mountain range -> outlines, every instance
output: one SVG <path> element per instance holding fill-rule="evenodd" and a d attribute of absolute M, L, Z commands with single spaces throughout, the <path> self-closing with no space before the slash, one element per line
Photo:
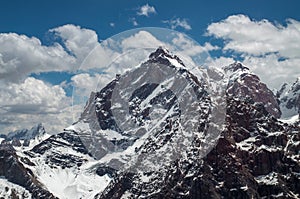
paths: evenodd
<path fill-rule="evenodd" d="M 300 77 L 292 85 L 284 84 L 275 94 L 248 68 L 237 62 L 219 69 L 208 68 L 206 76 L 200 72 L 190 71 L 179 57 L 161 47 L 149 55 L 149 59 L 131 71 L 118 75 L 100 91 L 92 92 L 79 120 L 56 135 L 48 135 L 42 125 L 38 124 L 30 130 L 25 129 L 0 136 L 0 197 L 7 198 L 216 198 L 300 198 Z"/>

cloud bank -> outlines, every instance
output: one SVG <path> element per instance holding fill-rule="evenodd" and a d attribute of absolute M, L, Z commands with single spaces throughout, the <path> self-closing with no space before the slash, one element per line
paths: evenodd
<path fill-rule="evenodd" d="M 232 53 L 236 53 L 241 56 L 243 63 L 249 67 L 260 76 L 262 80 L 272 88 L 278 89 L 282 84 L 284 82 L 288 82 L 296 80 L 300 75 L 300 22 L 293 19 L 287 19 L 286 25 L 271 22 L 266 19 L 258 21 L 250 19 L 247 15 L 232 15 L 221 21 L 210 24 L 207 28 L 206 36 L 212 36 L 223 41 L 224 43 L 223 51 Z"/>

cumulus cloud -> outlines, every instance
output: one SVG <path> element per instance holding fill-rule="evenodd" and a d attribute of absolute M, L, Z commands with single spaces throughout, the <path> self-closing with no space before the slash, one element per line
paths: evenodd
<path fill-rule="evenodd" d="M 34 73 L 50 72 L 57 71 L 73 71 L 77 69 L 88 54 L 95 46 L 99 45 L 97 35 L 94 31 L 86 29 L 73 25 L 66 25 L 50 30 L 62 43 L 55 42 L 54 44 L 49 46 L 43 45 L 39 38 L 13 33 L 1 33 L 0 38 L 0 125 L 4 133 L 17 129 L 30 128 L 37 123 L 41 122 L 45 124 L 50 132 L 58 132 L 68 125 L 72 124 L 71 103 L 71 99 L 67 97 L 63 88 L 59 85 L 51 85 L 29 76 Z M 63 112 L 67 110 L 69 114 Z"/>
<path fill-rule="evenodd" d="M 147 4 L 146 4 L 142 6 L 141 6 L 138 11 L 137 14 L 138 15 L 149 17 L 150 14 L 156 14 L 156 10 L 155 10 L 154 6 L 151 6 Z"/>
<path fill-rule="evenodd" d="M 0 33 L 0 78 L 2 81 L 17 82 L 23 81 L 29 74 L 36 73 L 54 71 L 71 71 L 76 69 L 87 55 L 98 43 L 97 35 L 94 31 L 82 28 L 72 25 L 66 25 L 50 30 L 50 31 L 55 33 L 62 40 L 67 49 L 66 51 L 63 46 L 57 42 L 50 46 L 43 45 L 39 39 L 35 37 L 29 37 L 25 35 L 21 35 L 14 33 Z"/>
<path fill-rule="evenodd" d="M 133 26 L 138 26 L 139 25 L 135 17 L 131 18 L 130 17 L 128 21 L 131 23 L 132 23 Z"/>
<path fill-rule="evenodd" d="M 296 81 L 297 78 L 300 77 L 300 69 L 299 65 L 300 61 L 300 58 L 297 58 L 281 60 L 279 58 L 281 57 L 277 54 L 271 54 L 264 56 L 260 57 L 250 56 L 246 56 L 243 61 L 243 64 L 249 67 L 254 73 L 258 74 L 262 81 L 268 84 L 269 87 L 273 89 L 279 89 L 282 85 L 284 83 L 288 83 L 288 82 L 292 83 Z"/>
<path fill-rule="evenodd" d="M 185 30 L 191 30 L 192 28 L 190 24 L 188 23 L 187 19 L 175 18 L 174 19 L 166 20 L 162 22 L 165 23 L 169 24 L 170 28 L 173 29 L 177 29 L 179 27 L 184 29 Z"/>
<path fill-rule="evenodd" d="M 258 21 L 250 19 L 248 16 L 242 15 L 233 15 L 221 21 L 210 24 L 207 28 L 207 35 L 224 40 L 224 45 L 223 50 L 235 52 L 241 55 L 241 61 L 255 73 L 259 75 L 261 78 L 269 87 L 278 89 L 284 82 L 288 82 L 295 81 L 300 75 L 300 69 L 299 65 L 300 55 L 300 22 L 289 18 L 284 25 L 277 23 L 273 23 L 266 19 Z"/>
<path fill-rule="evenodd" d="M 70 107 L 71 103 L 71 99 L 67 97 L 63 88 L 58 85 L 50 85 L 40 80 L 28 76 L 22 83 L 4 83 L 0 85 L 0 126 L 3 132 L 1 133 L 6 133 L 14 130 L 26 128 L 30 128 L 34 125 L 41 122 L 47 123 L 49 131 L 52 133 L 56 132 L 62 128 L 59 124 L 70 125 L 65 123 L 65 119 L 59 117 L 64 114 L 63 111 L 66 107 Z M 49 126 L 51 123 L 56 123 L 55 125 Z"/>
<path fill-rule="evenodd" d="M 212 67 L 220 68 L 221 67 L 227 66 L 235 62 L 235 60 L 233 58 L 221 56 L 222 57 L 211 58 L 213 57 L 208 57 L 205 61 L 205 65 Z"/>
<path fill-rule="evenodd" d="M 24 80 L 25 77 L 32 73 L 44 72 L 51 71 L 56 71 L 69 70 L 70 66 L 76 62 L 75 58 L 67 53 L 60 44 L 56 43 L 52 46 L 44 46 L 38 38 L 32 37 L 31 38 L 24 35 L 19 35 L 15 33 L 2 33 L 0 36 L 0 79 L 8 81 L 16 82 Z"/>
<path fill-rule="evenodd" d="M 176 37 L 172 40 L 172 43 L 179 49 L 189 56 L 193 56 L 200 53 L 214 50 L 218 50 L 219 48 L 218 46 L 214 46 L 207 42 L 202 46 L 188 38 L 183 34 L 182 33 L 178 33 Z"/>
<path fill-rule="evenodd" d="M 71 24 L 67 24 L 67 25 L 62 26 L 49 30 L 54 33 L 62 39 L 67 49 L 74 54 L 76 58 L 78 63 L 82 61 L 99 43 L 98 42 L 98 37 L 95 31 L 89 29 L 81 28 L 80 26 L 76 26 Z"/>
<path fill-rule="evenodd" d="M 233 50 L 242 53 L 246 53 L 250 55 L 263 55 L 269 53 L 273 53 L 278 52 L 282 56 L 292 58 L 300 56 L 300 22 L 292 19 L 287 19 L 287 25 L 285 26 L 277 24 L 276 25 L 265 19 L 260 21 L 251 20 L 248 16 L 242 15 L 233 15 L 219 22 L 213 23 L 208 26 L 207 30 L 207 34 L 215 37 L 220 38 L 225 40 L 224 50 Z"/>
<path fill-rule="evenodd" d="M 159 40 L 150 33 L 146 31 L 139 31 L 139 32 L 135 34 L 130 36 L 122 41 L 121 45 L 124 50 L 126 50 L 132 48 L 156 48 L 159 46 L 164 45 L 164 43 L 163 42 Z"/>
<path fill-rule="evenodd" d="M 9 83 L 5 85 L 0 85 L 0 100 L 1 108 L 9 112 L 22 113 L 41 114 L 56 113 L 63 107 L 67 105 L 68 100 L 66 96 L 65 91 L 58 85 L 48 85 L 44 82 L 40 80 L 36 79 L 32 77 L 27 77 L 25 81 L 20 84 L 13 83 Z"/>
<path fill-rule="evenodd" d="M 111 75 L 107 74 L 94 74 L 94 75 L 86 73 L 82 73 L 80 74 L 75 75 L 70 79 L 72 80 L 72 84 L 76 90 L 77 91 L 75 91 L 78 96 L 89 96 L 92 91 L 98 91 L 102 89 L 106 84 L 110 82 L 113 78 Z"/>
<path fill-rule="evenodd" d="M 53 133 L 58 130 L 71 124 L 72 115 L 62 112 L 65 111 L 70 112 L 75 109 L 71 107 L 71 98 L 67 97 L 62 85 L 53 85 L 29 76 L 30 74 L 46 72 L 73 71 L 79 68 L 84 59 L 95 47 L 99 45 L 97 34 L 92 30 L 73 25 L 65 25 L 50 30 L 56 39 L 52 45 L 44 45 L 38 38 L 14 33 L 1 33 L 0 38 L 0 125 L 4 131 L 3 133 L 13 130 L 25 128 L 29 128 L 39 122 L 47 123 L 48 128 Z M 66 119 L 68 115 L 70 119 Z"/>

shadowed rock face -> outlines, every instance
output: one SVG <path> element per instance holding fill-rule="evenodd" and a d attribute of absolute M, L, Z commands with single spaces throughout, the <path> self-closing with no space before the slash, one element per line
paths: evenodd
<path fill-rule="evenodd" d="M 31 170 L 25 168 L 22 163 L 18 160 L 18 156 L 16 155 L 15 151 L 12 146 L 8 144 L 8 145 L 4 143 L 0 145 L 0 176 L 4 176 L 7 180 L 23 187 L 31 193 L 33 198 L 55 198 L 52 193 L 43 188 L 43 186 L 34 176 Z"/>
<path fill-rule="evenodd" d="M 115 181 L 108 186 L 106 191 L 99 195 L 99 198 L 119 198 L 125 193 L 135 198 L 143 197 L 160 198 L 259 198 L 265 197 L 294 198 L 294 194 L 299 194 L 299 187 L 300 179 L 298 174 L 300 170 L 298 150 L 300 150 L 300 144 L 292 144 L 300 141 L 300 127 L 297 125 L 287 125 L 278 121 L 267 112 L 264 107 L 228 96 L 227 119 L 226 128 L 214 149 L 203 159 L 197 159 L 197 156 L 190 157 L 190 159 L 181 159 L 170 164 L 167 175 L 153 172 L 143 173 L 151 179 L 146 182 L 142 181 L 140 174 L 133 174 L 129 178 L 127 173 L 119 173 Z"/>
<path fill-rule="evenodd" d="M 270 89 L 268 89 L 266 85 L 260 81 L 259 77 L 255 75 L 250 73 L 248 68 L 243 66 L 239 63 L 235 63 L 225 68 L 226 73 L 230 72 L 234 74 L 236 73 L 240 73 L 240 75 L 236 77 L 232 78 L 232 80 L 228 86 L 228 94 L 232 96 L 238 97 L 239 99 L 243 99 L 253 103 L 262 104 L 265 108 L 267 112 L 268 112 L 276 118 L 278 118 L 282 115 L 276 97 Z"/>
<path fill-rule="evenodd" d="M 299 194 L 299 185 L 300 179 L 298 173 L 300 169 L 298 152 L 300 148 L 299 144 L 294 145 L 300 140 L 300 129 L 297 124 L 289 125 L 279 122 L 276 118 L 280 117 L 280 110 L 275 96 L 259 79 L 256 75 L 250 73 L 249 69 L 239 64 L 232 64 L 225 69 L 231 74 L 227 92 L 227 114 L 226 127 L 221 136 L 217 144 L 209 154 L 203 159 L 197 157 L 196 153 L 192 153 L 185 159 L 183 158 L 173 162 L 168 168 L 166 173 L 155 172 L 133 173 L 118 173 L 114 181 L 107 187 L 105 191 L 99 194 L 97 198 L 121 198 L 125 193 L 127 197 L 138 198 L 215 198 L 250 198 L 273 197 L 283 198 L 288 197 L 293 198 L 295 194 Z M 144 174 L 149 179 L 145 182 L 143 179 Z"/>

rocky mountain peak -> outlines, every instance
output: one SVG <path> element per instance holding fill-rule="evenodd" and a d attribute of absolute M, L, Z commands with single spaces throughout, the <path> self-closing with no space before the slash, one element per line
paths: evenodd
<path fill-rule="evenodd" d="M 280 103 L 280 106 L 283 113 L 282 116 L 284 118 L 288 118 L 298 114 L 299 116 L 300 114 L 300 77 L 298 77 L 294 83 L 290 84 L 284 83 L 277 93 L 276 95 Z"/>
<path fill-rule="evenodd" d="M 161 62 L 159 63 L 169 65 L 172 64 L 169 59 L 174 60 L 176 60 L 180 65 L 185 66 L 183 62 L 177 55 L 173 55 L 167 48 L 160 46 L 160 47 L 155 50 L 157 51 L 155 51 L 149 55 L 149 59 L 148 62 Z"/>
<path fill-rule="evenodd" d="M 248 67 L 243 66 L 241 63 L 237 62 L 236 62 L 234 63 L 233 63 L 227 66 L 223 67 L 223 69 L 226 73 L 231 72 L 231 73 L 239 71 L 248 72 L 250 71 Z"/>
<path fill-rule="evenodd" d="M 267 112 L 274 116 L 276 118 L 280 118 L 281 114 L 280 108 L 276 97 L 273 93 L 267 86 L 267 85 L 260 81 L 259 77 L 251 72 L 248 67 L 243 66 L 241 63 L 236 62 L 228 66 L 224 67 L 224 71 L 226 72 L 229 77 L 229 83 L 227 91 L 229 96 L 233 96 L 245 101 L 249 101 L 253 104 L 261 105 L 265 108 Z"/>
<path fill-rule="evenodd" d="M 151 59 L 158 58 L 156 57 L 170 55 L 170 53 L 168 49 L 161 46 L 157 48 L 156 51 L 152 52 L 149 57 Z"/>
<path fill-rule="evenodd" d="M 21 142 L 23 143 L 23 146 L 27 146 L 30 144 L 30 140 L 33 140 L 37 138 L 41 138 L 42 136 L 46 134 L 46 132 L 44 126 L 40 123 L 30 128 L 32 129 L 26 129 L 18 130 L 5 134 L 0 135 L 0 137 L 4 139 L 4 142 L 11 142 L 12 145 L 16 146 L 20 146 L 22 145 Z"/>
<path fill-rule="evenodd" d="M 32 129 L 27 129 L 17 130 L 9 133 L 5 136 L 6 140 L 8 140 L 9 141 L 14 139 L 19 140 L 27 140 L 34 139 L 36 137 L 44 135 L 46 132 L 44 126 L 40 123 L 30 128 Z"/>
<path fill-rule="evenodd" d="M 300 90 L 300 78 L 299 76 L 293 84 L 291 90 L 295 93 L 299 92 Z"/>

